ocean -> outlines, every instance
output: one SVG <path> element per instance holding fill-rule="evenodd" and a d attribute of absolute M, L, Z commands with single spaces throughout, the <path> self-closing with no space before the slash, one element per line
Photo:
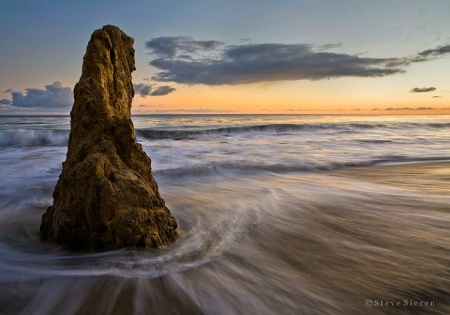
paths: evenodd
<path fill-rule="evenodd" d="M 180 237 L 170 246 L 153 250 L 125 249 L 96 253 L 73 253 L 39 240 L 39 227 L 42 215 L 52 203 L 52 194 L 65 157 L 70 129 L 70 118 L 66 116 L 0 116 L 0 314 L 390 314 L 450 314 L 450 116 L 280 115 L 137 115 L 132 117 L 137 138 L 152 161 L 152 170 L 163 198 L 179 224 Z"/>

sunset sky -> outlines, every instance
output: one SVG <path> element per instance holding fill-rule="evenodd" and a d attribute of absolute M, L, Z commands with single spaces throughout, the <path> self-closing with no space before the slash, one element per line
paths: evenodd
<path fill-rule="evenodd" d="M 435 114 L 450 113 L 450 0 L 414 1 L 398 0 L 374 1 L 370 0 L 258 1 L 254 0 L 200 1 L 145 0 L 122 1 L 98 1 L 2 0 L 0 10 L 0 114 L 43 113 L 69 113 L 73 100 L 72 90 L 81 75 L 82 58 L 92 31 L 108 24 L 116 25 L 135 40 L 137 70 L 132 74 L 136 93 L 133 103 L 133 113 L 163 114 L 168 113 L 290 113 Z"/>

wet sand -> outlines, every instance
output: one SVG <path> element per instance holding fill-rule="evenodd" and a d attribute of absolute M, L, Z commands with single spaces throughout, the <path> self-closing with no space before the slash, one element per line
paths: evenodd
<path fill-rule="evenodd" d="M 361 180 L 411 189 L 419 191 L 423 193 L 433 193 L 446 195 L 450 194 L 450 161 L 443 162 L 434 162 L 390 164 L 376 166 L 368 168 L 363 168 L 362 173 L 356 169 L 344 169 L 335 172 L 337 174 L 354 178 L 360 178 Z"/>

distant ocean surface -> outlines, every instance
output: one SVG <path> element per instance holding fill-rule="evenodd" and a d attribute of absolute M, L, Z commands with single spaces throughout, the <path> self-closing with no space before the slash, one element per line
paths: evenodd
<path fill-rule="evenodd" d="M 450 308 L 450 193 L 441 187 L 450 181 L 450 174 L 433 165 L 450 162 L 450 116 L 253 115 L 133 115 L 136 137 L 152 160 L 152 169 L 167 205 L 180 224 L 180 239 L 163 249 L 148 251 L 129 249 L 91 254 L 75 254 L 39 241 L 39 227 L 42 213 L 52 204 L 52 193 L 65 159 L 71 119 L 67 116 L 0 116 L 0 314 L 354 314 L 449 314 Z M 428 172 L 442 170 L 438 177 L 414 177 L 414 169 L 426 167 Z M 390 306 L 367 305 L 368 300 L 399 302 L 403 305 Z M 433 306 L 408 305 L 418 301 L 434 302 Z"/>

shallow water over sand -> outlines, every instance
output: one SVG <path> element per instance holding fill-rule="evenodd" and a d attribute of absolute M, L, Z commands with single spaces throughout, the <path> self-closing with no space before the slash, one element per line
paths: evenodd
<path fill-rule="evenodd" d="M 442 148 L 438 154 L 426 153 L 423 142 L 411 147 L 412 154 L 405 153 L 404 161 L 383 165 L 371 162 L 368 167 L 337 164 L 333 167 L 301 168 L 305 165 L 300 153 L 296 161 L 290 160 L 294 154 L 271 148 L 272 164 L 264 167 L 236 167 L 238 159 L 250 163 L 237 153 L 227 160 L 227 153 L 245 140 L 220 146 L 221 138 L 204 139 L 143 141 L 150 154 L 161 193 L 180 225 L 180 239 L 166 248 L 150 251 L 128 249 L 99 253 L 69 253 L 51 244 L 41 243 L 38 238 L 41 215 L 52 202 L 51 196 L 65 152 L 63 145 L 12 145 L 4 147 L 0 154 L 1 176 L 0 187 L 0 314 L 450 314 L 450 162 L 441 161 L 445 150 L 445 136 L 442 132 L 429 141 Z M 315 161 L 313 149 L 306 155 L 317 165 L 328 159 L 332 161 L 334 154 L 326 155 L 325 145 Z M 262 143 L 259 132 L 247 138 L 252 151 Z M 289 140 L 306 149 L 305 139 L 312 142 L 315 135 L 296 139 L 292 134 Z M 382 142 L 369 147 L 389 153 L 390 143 Z M 358 146 L 351 147 L 349 138 L 344 138 L 348 150 L 357 150 Z M 194 154 L 202 149 L 209 151 L 201 159 Z M 407 159 L 433 161 L 420 163 L 406 163 Z M 272 141 L 267 140 L 267 146 L 259 147 L 261 156 Z M 177 163 L 187 165 L 185 169 L 170 166 Z M 195 163 L 197 172 L 188 171 Z M 362 157 L 365 151 L 362 147 L 358 154 Z M 275 132 L 272 137 L 284 137 Z"/>
<path fill-rule="evenodd" d="M 2 233 L 1 298 L 2 314 L 29 313 L 54 314 L 86 313 L 231 314 L 291 314 L 296 313 L 309 314 L 426 313 L 447 314 L 450 310 L 449 290 L 450 268 L 450 195 L 439 191 L 419 191 L 413 186 L 374 182 L 370 175 L 361 179 L 359 174 L 364 168 L 342 174 L 338 171 L 324 174 L 310 173 L 221 179 L 219 183 L 212 179 L 177 185 L 161 184 L 162 193 L 180 224 L 181 236 L 176 243 L 161 250 L 147 252 L 128 249 L 96 254 L 76 254 L 64 252 L 38 241 L 37 234 L 41 211 L 33 199 L 15 208 L 3 205 L 1 229 Z M 402 307 L 365 307 L 366 299 L 401 301 Z M 435 306 L 423 307 L 404 305 L 405 300 L 433 302 Z M 403 168 L 376 167 L 377 176 L 384 172 L 387 177 Z"/>

